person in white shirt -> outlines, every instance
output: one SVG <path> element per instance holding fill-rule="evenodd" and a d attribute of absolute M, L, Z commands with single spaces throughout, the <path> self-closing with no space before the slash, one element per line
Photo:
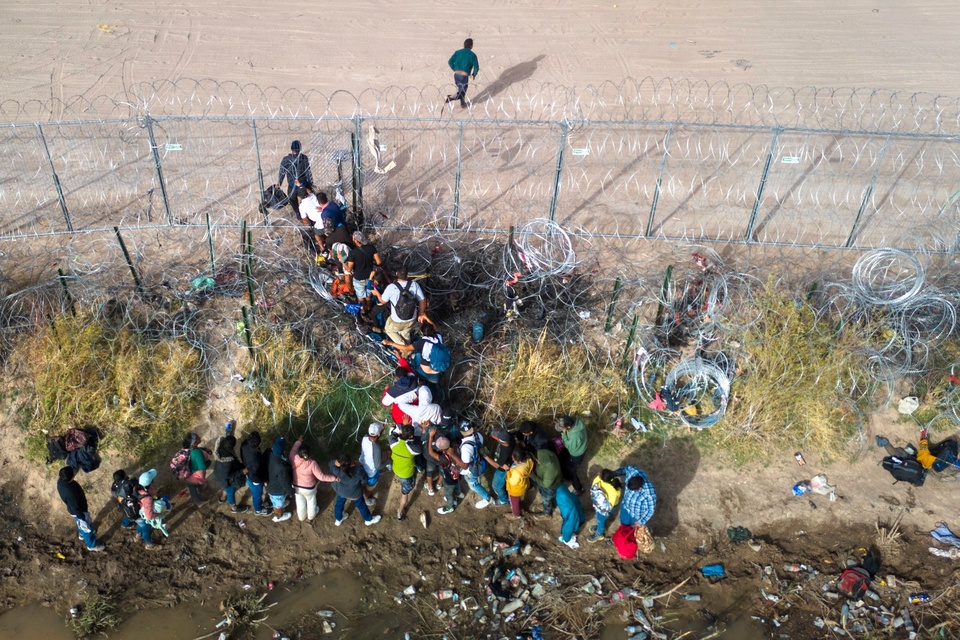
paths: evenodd
<path fill-rule="evenodd" d="M 368 435 L 362 439 L 360 462 L 367 475 L 366 485 L 364 491 L 366 504 L 371 507 L 375 505 L 376 501 L 374 494 L 379 478 L 382 461 L 382 452 L 378 440 L 384 427 L 378 423 L 371 423 L 368 428 Z"/>
<path fill-rule="evenodd" d="M 324 230 L 323 223 L 321 216 L 322 207 L 317 198 L 315 191 L 310 185 L 304 188 L 307 196 L 300 200 L 299 205 L 299 214 L 303 223 L 313 228 L 313 238 L 317 247 L 322 247 L 321 240 L 321 236 Z"/>
<path fill-rule="evenodd" d="M 390 312 L 384 327 L 384 331 L 392 343 L 407 345 L 411 344 L 412 330 L 414 322 L 429 322 L 426 310 L 427 304 L 424 292 L 417 282 L 408 280 L 407 267 L 400 267 L 396 272 L 394 282 L 388 285 L 380 297 L 384 304 L 389 304 Z M 415 306 L 408 303 L 415 301 Z"/>
<path fill-rule="evenodd" d="M 486 467 L 486 463 L 480 450 L 483 440 L 481 435 L 475 432 L 469 423 L 465 422 L 460 425 L 460 431 L 462 439 L 459 449 L 459 456 L 454 458 L 457 465 L 461 467 L 463 476 L 471 490 L 475 492 L 481 499 L 474 504 L 477 509 L 486 508 L 491 502 L 491 496 L 480 482 Z M 499 501 L 492 501 L 499 506 Z"/>

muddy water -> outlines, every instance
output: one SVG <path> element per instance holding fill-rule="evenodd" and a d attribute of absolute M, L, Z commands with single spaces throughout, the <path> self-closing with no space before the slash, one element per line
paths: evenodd
<path fill-rule="evenodd" d="M 346 571 L 335 571 L 288 585 L 278 584 L 265 600 L 265 604 L 272 604 L 266 624 L 262 625 L 255 636 L 257 640 L 269 640 L 275 630 L 283 631 L 291 626 L 297 618 L 325 609 L 337 612 L 333 620 L 337 625 L 334 633 L 323 637 L 333 640 L 349 638 L 359 640 L 381 639 L 396 631 L 398 622 L 395 616 L 358 615 L 363 595 L 361 577 Z M 216 624 L 222 617 L 215 607 L 197 607 L 185 603 L 177 607 L 140 611 L 125 620 L 107 636 L 113 640 L 191 640 L 214 631 Z M 55 610 L 34 604 L 16 608 L 0 615 L 0 639 L 75 640 L 62 618 Z"/>

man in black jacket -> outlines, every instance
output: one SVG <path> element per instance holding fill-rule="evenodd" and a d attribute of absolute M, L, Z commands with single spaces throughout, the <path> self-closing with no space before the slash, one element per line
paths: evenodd
<path fill-rule="evenodd" d="M 273 513 L 262 504 L 264 485 L 267 480 L 267 454 L 261 451 L 261 434 L 257 431 L 253 431 L 241 442 L 240 455 L 246 477 L 246 483 L 251 496 L 254 512 L 259 516 L 269 516 Z"/>
<path fill-rule="evenodd" d="M 267 489 L 273 509 L 273 522 L 282 522 L 291 518 L 293 514 L 284 510 L 289 503 L 289 496 L 293 495 L 292 476 L 292 467 L 285 454 L 286 440 L 282 437 L 278 437 L 275 441 L 271 450 L 268 463 L 268 484 Z"/>
<path fill-rule="evenodd" d="M 68 511 L 75 521 L 80 539 L 84 541 L 90 551 L 101 551 L 105 549 L 104 545 L 97 543 L 96 535 L 93 525 L 92 518 L 88 510 L 87 500 L 84 492 L 80 485 L 74 480 L 75 470 L 67 465 L 60 470 L 57 486 L 58 494 L 66 506 Z"/>
<path fill-rule="evenodd" d="M 288 189 L 289 202 L 294 212 L 295 220 L 300 221 L 299 203 L 305 192 L 305 187 L 313 187 L 312 174 L 309 160 L 306 154 L 301 153 L 302 146 L 299 140 L 294 140 L 291 145 L 291 153 L 283 158 L 280 165 L 277 185 L 279 189 L 286 177 Z"/>

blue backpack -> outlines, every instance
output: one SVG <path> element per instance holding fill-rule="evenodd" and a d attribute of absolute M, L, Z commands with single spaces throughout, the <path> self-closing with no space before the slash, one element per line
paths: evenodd
<path fill-rule="evenodd" d="M 429 365 L 431 368 L 439 373 L 448 370 L 451 364 L 451 354 L 447 346 L 440 342 L 433 344 L 430 354 Z"/>

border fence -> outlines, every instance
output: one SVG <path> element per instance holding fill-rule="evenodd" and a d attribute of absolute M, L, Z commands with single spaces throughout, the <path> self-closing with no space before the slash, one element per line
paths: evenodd
<path fill-rule="evenodd" d="M 953 100 L 872 92 L 793 91 L 699 83 L 649 82 L 604 86 L 579 93 L 543 85 L 484 90 L 469 110 L 443 111 L 442 88 L 329 95 L 189 81 L 139 87 L 123 99 L 0 104 L 0 117 L 18 121 L 0 127 L 0 238 L 175 225 L 185 226 L 293 223 L 289 210 L 263 215 L 258 206 L 263 189 L 276 181 L 277 168 L 294 138 L 302 141 L 320 189 L 338 184 L 368 224 L 380 227 L 502 232 L 533 218 L 546 218 L 587 236 L 866 249 L 884 247 L 947 254 L 960 249 L 960 109 Z"/>

